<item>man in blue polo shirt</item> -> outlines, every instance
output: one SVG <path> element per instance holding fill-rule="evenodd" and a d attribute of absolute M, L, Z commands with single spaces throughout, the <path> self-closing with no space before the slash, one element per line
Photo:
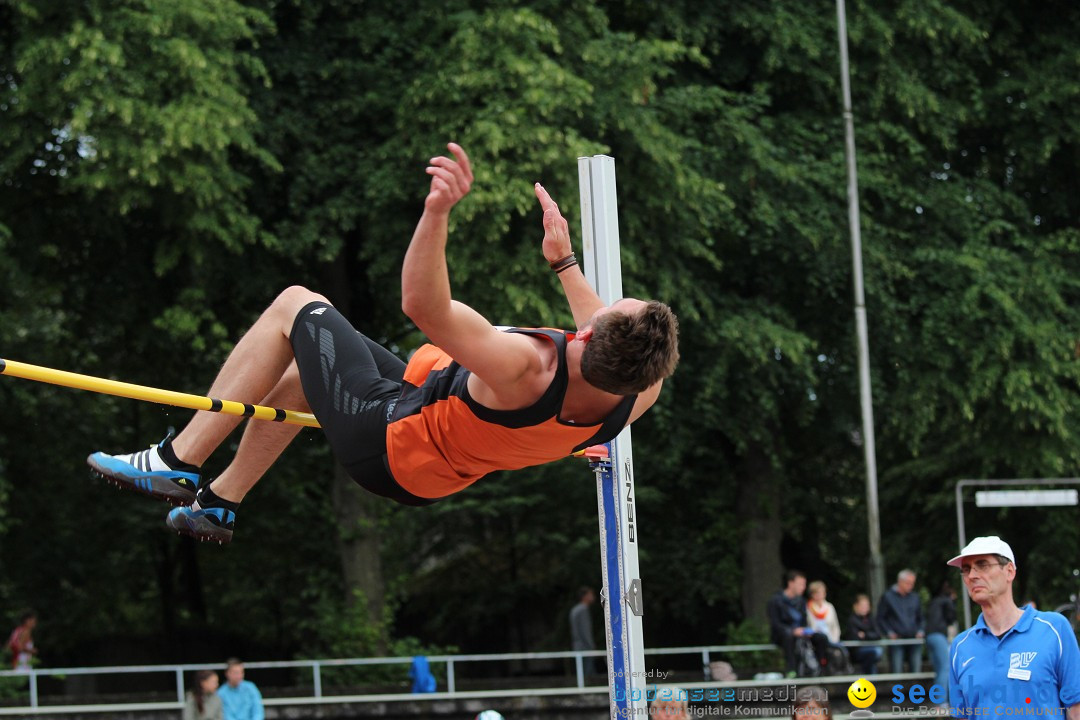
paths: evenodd
<path fill-rule="evenodd" d="M 239 659 L 229 658 L 225 672 L 226 683 L 218 689 L 218 694 L 222 701 L 224 712 L 224 720 L 264 720 L 264 713 L 261 693 L 253 683 L 244 679 L 244 665 Z"/>
<path fill-rule="evenodd" d="M 1076 638 L 1063 615 L 1036 611 L 1030 607 L 1018 608 L 1013 599 L 1012 584 L 1016 574 L 1015 556 L 1009 545 L 995 535 L 973 539 L 948 565 L 960 568 L 963 582 L 972 600 L 981 606 L 982 612 L 975 625 L 958 636 L 951 645 L 949 692 L 953 715 L 959 718 L 983 716 L 1029 716 L 1056 717 L 1062 720 L 1080 720 L 1080 653 Z"/>

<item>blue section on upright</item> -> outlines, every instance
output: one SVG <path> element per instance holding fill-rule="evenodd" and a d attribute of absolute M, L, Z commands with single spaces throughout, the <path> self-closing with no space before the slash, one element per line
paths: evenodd
<path fill-rule="evenodd" d="M 610 628 L 611 646 L 609 650 L 611 657 L 609 676 L 612 684 L 610 690 L 620 717 L 628 717 L 630 712 L 631 688 L 630 670 L 627 666 L 623 589 L 627 586 L 620 563 L 621 547 L 618 518 L 622 508 L 620 502 L 622 490 L 617 470 L 619 463 L 614 442 L 605 443 L 608 450 L 608 458 L 596 461 L 593 466 L 600 471 L 600 477 L 605 521 L 604 536 L 607 589 L 607 601 L 604 605 L 604 612 Z"/>

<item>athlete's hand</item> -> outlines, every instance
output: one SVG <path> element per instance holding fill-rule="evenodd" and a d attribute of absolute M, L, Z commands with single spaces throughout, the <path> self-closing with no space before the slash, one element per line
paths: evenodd
<path fill-rule="evenodd" d="M 561 214 L 557 205 L 540 183 L 536 183 L 533 188 L 543 210 L 543 225 L 545 232 L 542 246 L 544 255 L 549 263 L 563 258 L 572 253 L 572 247 L 567 222 Z"/>
<path fill-rule="evenodd" d="M 468 157 L 464 150 L 457 143 L 449 143 L 447 147 L 453 155 L 454 159 L 443 156 L 431 158 L 429 165 L 426 169 L 426 173 L 432 176 L 429 192 L 425 200 L 425 210 L 437 213 L 449 213 L 450 209 L 468 193 L 474 178 Z"/>

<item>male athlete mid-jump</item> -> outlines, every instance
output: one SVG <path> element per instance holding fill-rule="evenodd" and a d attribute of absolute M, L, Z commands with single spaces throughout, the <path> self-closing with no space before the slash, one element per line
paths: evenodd
<path fill-rule="evenodd" d="M 284 290 L 234 347 L 208 393 L 212 397 L 313 412 L 337 457 L 356 482 L 370 491 L 408 505 L 427 505 L 461 490 L 492 471 L 533 466 L 563 458 L 586 446 L 608 441 L 652 406 L 678 361 L 677 320 L 665 303 L 624 298 L 606 307 L 586 281 L 572 253 L 568 225 L 544 188 L 537 183 L 534 190 L 543 210 L 543 253 L 561 282 L 578 329 L 574 332 L 526 328 L 497 329 L 472 308 L 453 299 L 445 256 L 450 210 L 469 192 L 474 176 L 464 149 L 453 143 L 447 145 L 453 157 L 433 157 L 426 171 L 432 178 L 423 213 L 405 256 L 402 272 L 402 310 L 430 340 L 406 363 L 353 328 L 325 297 L 299 286 Z M 94 452 L 87 463 L 116 484 L 178 504 L 167 516 L 168 527 L 204 540 L 231 541 L 238 505 L 299 431 L 299 426 L 261 421 L 249 422 L 232 463 L 216 479 L 200 483 L 199 468 L 243 418 L 199 411 L 182 432 L 142 451 L 117 455 Z"/>

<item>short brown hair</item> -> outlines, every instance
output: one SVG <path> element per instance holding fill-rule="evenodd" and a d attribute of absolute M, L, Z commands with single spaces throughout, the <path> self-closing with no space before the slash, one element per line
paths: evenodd
<path fill-rule="evenodd" d="M 593 333 L 582 354 L 581 363 L 582 377 L 590 384 L 604 391 L 618 395 L 629 395 L 640 393 L 673 373 L 679 359 L 677 318 L 666 304 L 652 300 L 639 312 L 631 314 L 617 311 L 606 313 L 595 319 L 592 326 Z"/>
<path fill-rule="evenodd" d="M 798 699 L 793 707 L 792 718 L 796 720 L 805 717 L 811 717 L 815 720 L 831 720 L 831 705 L 828 699 L 828 692 L 825 688 L 818 686 L 801 687 L 797 694 Z M 810 708 L 811 703 L 818 707 Z"/>

